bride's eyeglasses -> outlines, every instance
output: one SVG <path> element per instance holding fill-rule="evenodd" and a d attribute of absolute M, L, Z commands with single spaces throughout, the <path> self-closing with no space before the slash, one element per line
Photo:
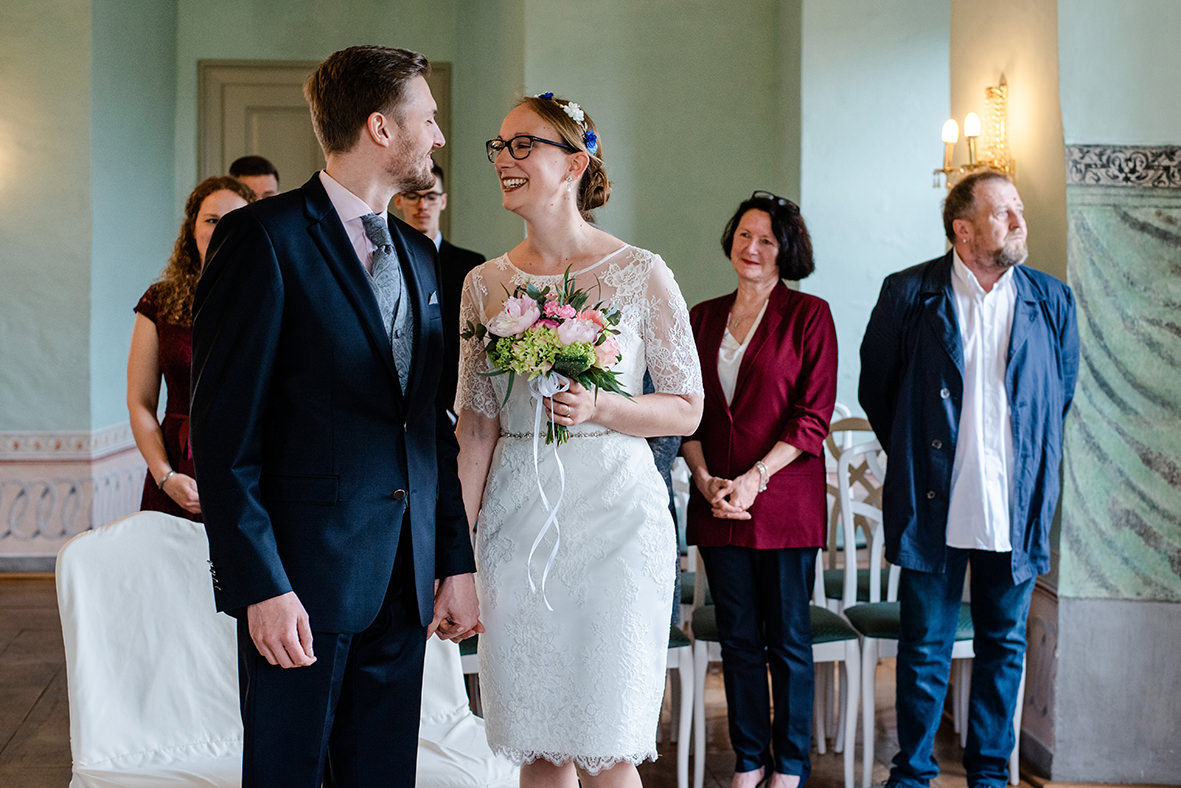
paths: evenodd
<path fill-rule="evenodd" d="M 529 156 L 535 143 L 542 143 L 563 149 L 571 153 L 578 152 L 576 148 L 567 144 L 529 135 L 517 135 L 506 141 L 498 137 L 486 142 L 487 155 L 490 162 L 495 163 L 496 158 L 500 151 L 507 150 L 511 157 L 516 160 L 523 160 Z"/>

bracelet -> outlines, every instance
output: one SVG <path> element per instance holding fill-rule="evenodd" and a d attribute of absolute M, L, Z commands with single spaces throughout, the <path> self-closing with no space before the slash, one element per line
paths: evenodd
<path fill-rule="evenodd" d="M 758 460 L 755 464 L 760 476 L 760 484 L 758 492 L 762 492 L 767 489 L 769 477 L 769 472 L 767 467 L 762 460 Z"/>
<path fill-rule="evenodd" d="M 158 489 L 162 490 L 165 484 L 172 476 L 176 474 L 176 470 L 170 470 L 157 482 Z"/>

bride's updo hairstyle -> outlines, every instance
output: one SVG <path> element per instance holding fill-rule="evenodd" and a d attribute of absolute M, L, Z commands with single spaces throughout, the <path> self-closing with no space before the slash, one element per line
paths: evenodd
<path fill-rule="evenodd" d="M 584 220 L 592 223 L 594 210 L 606 204 L 609 198 L 611 187 L 603 165 L 603 152 L 594 122 L 577 104 L 549 93 L 544 93 L 523 98 L 519 103 L 530 108 L 533 112 L 556 129 L 562 141 L 574 148 L 588 154 L 589 162 L 578 185 L 577 206 Z"/>

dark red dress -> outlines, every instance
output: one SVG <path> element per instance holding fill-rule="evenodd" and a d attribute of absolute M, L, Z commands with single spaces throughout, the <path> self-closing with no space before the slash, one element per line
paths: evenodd
<path fill-rule="evenodd" d="M 158 339 L 158 359 L 167 391 L 165 414 L 161 425 L 165 448 L 171 467 L 179 473 L 195 476 L 194 464 L 188 438 L 189 432 L 189 410 L 192 345 L 192 324 L 178 324 L 159 318 L 156 300 L 159 284 L 154 284 L 142 296 L 134 310 L 155 323 Z M 146 475 L 141 502 L 141 510 L 155 510 L 200 522 L 201 516 L 187 511 L 178 505 L 166 492 L 159 490 L 150 472 Z"/>

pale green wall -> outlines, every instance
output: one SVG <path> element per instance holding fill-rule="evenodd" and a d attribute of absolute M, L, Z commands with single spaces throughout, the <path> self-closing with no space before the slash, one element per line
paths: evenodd
<path fill-rule="evenodd" d="M 737 0 L 723 4 L 686 4 L 677 0 L 592 0 L 578 5 L 591 24 L 573 24 L 569 5 L 538 0 L 527 0 L 525 89 L 528 94 L 550 90 L 580 103 L 595 119 L 601 133 L 607 170 L 613 184 L 611 200 L 597 217 L 604 228 L 630 242 L 660 253 L 673 269 L 689 304 L 733 290 L 734 276 L 717 243 L 724 225 L 737 204 L 757 188 L 777 189 L 779 129 L 779 4 L 768 0 Z"/>
<path fill-rule="evenodd" d="M 89 129 L 90 101 L 90 3 L 74 1 L 6 0 L 0 29 L 0 195 L 0 430 L 84 429 L 90 426 L 88 348 L 91 213 Z"/>
<path fill-rule="evenodd" d="M 1066 144 L 1177 144 L 1181 125 L 1181 101 L 1177 101 L 1181 59 L 1181 2 L 1174 0 L 1059 0 L 1059 53 L 1063 126 Z"/>
<path fill-rule="evenodd" d="M 127 420 L 124 391 L 126 360 L 134 317 L 131 310 L 146 287 L 163 269 L 179 227 L 180 206 L 174 206 L 175 41 L 176 5 L 158 0 L 96 0 L 93 7 L 92 109 L 90 126 L 92 238 L 89 342 L 90 346 L 91 427 L 101 428 Z"/>
<path fill-rule="evenodd" d="M 811 231 L 817 270 L 800 288 L 825 298 L 832 308 L 839 341 L 838 400 L 860 413 L 856 397 L 861 337 L 885 275 L 942 254 L 945 250 L 940 213 L 943 190 L 932 188 L 931 171 L 941 165 L 940 127 L 948 115 L 949 3 L 944 0 L 901 0 L 882 4 L 847 0 L 806 0 L 803 11 L 801 211 Z"/>
<path fill-rule="evenodd" d="M 502 209 L 499 185 L 493 168 L 486 158 L 484 142 L 496 135 L 502 117 L 524 90 L 525 56 L 525 0 L 501 0 L 497 2 L 466 2 L 456 20 L 456 54 L 453 60 L 453 116 L 447 210 L 451 213 L 451 239 L 460 246 L 471 248 L 489 257 L 496 256 L 518 243 L 523 233 L 522 221 Z"/>

